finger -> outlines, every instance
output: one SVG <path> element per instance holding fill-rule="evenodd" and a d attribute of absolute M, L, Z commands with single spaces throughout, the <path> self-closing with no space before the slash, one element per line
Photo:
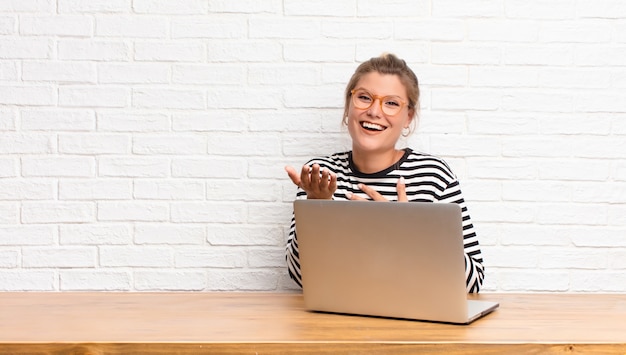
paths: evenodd
<path fill-rule="evenodd" d="M 397 184 L 397 188 L 398 202 L 408 202 L 408 198 L 406 192 L 406 187 L 404 177 L 400 177 Z"/>
<path fill-rule="evenodd" d="M 328 189 L 333 193 L 336 191 L 337 187 L 337 175 L 333 173 L 329 173 L 330 177 L 330 179 Z"/>
<path fill-rule="evenodd" d="M 359 201 L 365 201 L 367 200 L 363 198 L 356 195 L 352 193 L 348 192 L 347 194 L 346 192 L 346 196 L 348 200 Z"/>
<path fill-rule="evenodd" d="M 318 189 L 320 188 L 320 180 L 321 182 L 320 173 L 320 168 L 319 164 L 313 164 L 309 174 L 312 187 Z"/>
<path fill-rule="evenodd" d="M 289 166 L 285 166 L 285 170 L 291 180 L 295 185 L 300 186 L 301 182 L 301 180 L 296 171 L 293 167 Z"/>
<path fill-rule="evenodd" d="M 381 194 L 372 188 L 368 186 L 363 184 L 360 184 L 357 186 L 371 198 L 375 201 L 388 201 L 388 200 L 384 198 Z"/>
<path fill-rule="evenodd" d="M 304 188 L 309 186 L 310 184 L 310 167 L 306 165 L 303 165 L 303 166 L 300 173 L 300 183 L 301 181 L 300 187 Z"/>

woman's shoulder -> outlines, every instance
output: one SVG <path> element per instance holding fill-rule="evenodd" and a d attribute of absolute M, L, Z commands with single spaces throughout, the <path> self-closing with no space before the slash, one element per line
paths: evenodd
<path fill-rule="evenodd" d="M 427 153 L 411 150 L 413 149 L 408 149 L 408 154 L 407 154 L 403 165 L 410 168 L 428 168 L 433 169 L 450 178 L 455 179 L 456 177 L 454 173 L 447 162 L 441 157 Z"/>
<path fill-rule="evenodd" d="M 314 157 L 307 162 L 306 165 L 317 164 L 321 166 L 335 167 L 342 166 L 347 166 L 349 163 L 349 157 L 350 151 L 346 151 L 344 152 L 340 152 L 325 156 Z"/>

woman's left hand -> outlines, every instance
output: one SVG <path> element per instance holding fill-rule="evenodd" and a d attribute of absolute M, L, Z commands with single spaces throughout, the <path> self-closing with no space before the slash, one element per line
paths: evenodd
<path fill-rule="evenodd" d="M 372 188 L 364 184 L 360 184 L 357 186 L 371 198 L 375 201 L 384 201 L 388 202 L 388 200 L 378 192 Z M 396 185 L 398 198 L 398 202 L 408 202 L 406 191 L 406 187 L 402 176 L 398 181 Z M 367 200 L 357 196 L 353 194 L 349 196 L 349 200 Z"/>

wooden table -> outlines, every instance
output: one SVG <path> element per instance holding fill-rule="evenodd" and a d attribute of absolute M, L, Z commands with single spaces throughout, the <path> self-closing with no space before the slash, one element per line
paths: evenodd
<path fill-rule="evenodd" d="M 468 326 L 379 318 L 318 313 L 305 311 L 301 294 L 271 293 L 95 293 L 0 293 L 0 354 L 17 353 L 64 354 L 68 353 L 113 354 L 147 353 L 170 354 L 208 353 L 213 354 L 322 353 L 398 353 L 413 354 L 418 351 L 452 354 L 474 352 L 485 354 L 522 353 L 563 353 L 584 352 L 622 355 L 626 353 L 626 294 L 483 294 L 475 298 L 501 302 L 498 310 Z"/>

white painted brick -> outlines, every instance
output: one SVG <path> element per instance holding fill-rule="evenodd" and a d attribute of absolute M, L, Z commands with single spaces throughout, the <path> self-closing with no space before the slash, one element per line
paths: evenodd
<path fill-rule="evenodd" d="M 494 65 L 500 63 L 502 59 L 502 50 L 500 47 L 493 45 L 465 45 L 436 43 L 432 45 L 432 62 L 436 64 L 481 64 L 485 65 L 490 64 Z"/>
<path fill-rule="evenodd" d="M 132 278 L 129 272 L 121 271 L 105 271 L 83 270 L 68 270 L 66 271 L 61 271 L 59 277 L 61 291 L 130 291 L 132 286 Z"/>
<path fill-rule="evenodd" d="M 274 41 L 268 42 L 254 40 L 252 41 L 239 41 L 235 42 L 227 41 L 211 41 L 208 45 L 208 60 L 211 62 L 275 62 L 281 60 L 282 56 L 282 47 L 279 43 Z"/>
<path fill-rule="evenodd" d="M 208 11 L 208 3 L 203 0 L 181 0 L 174 3 L 168 0 L 133 0 L 133 10 L 138 13 L 151 13 L 175 15 L 187 14 L 191 15 L 207 13 Z"/>
<path fill-rule="evenodd" d="M 536 87 L 539 81 L 539 74 L 536 68 L 500 67 L 471 67 L 469 70 L 469 84 L 472 86 L 479 87 L 483 86 L 488 87 Z"/>
<path fill-rule="evenodd" d="M 313 112 L 306 110 L 293 110 L 282 112 L 260 112 L 249 119 L 249 127 L 250 131 L 267 132 L 320 132 L 322 125 L 322 118 L 320 112 Z M 337 124 L 339 124 L 339 119 L 337 119 Z"/>
<path fill-rule="evenodd" d="M 543 160 L 537 163 L 539 177 L 544 180 L 588 181 L 604 181 L 609 177 L 610 165 L 609 161 L 584 159 L 585 160 L 560 159 L 555 160 Z M 584 165 L 584 169 L 580 168 Z"/>
<path fill-rule="evenodd" d="M 207 187 L 206 198 L 209 200 L 226 201 L 224 200 L 239 201 L 263 201 L 265 202 L 276 201 L 280 194 L 280 184 L 274 181 L 265 181 L 243 180 L 239 181 L 227 180 L 219 180 L 213 179 L 207 182 Z"/>
<path fill-rule="evenodd" d="M 582 225 L 606 225 L 608 221 L 608 212 L 606 206 L 599 204 L 581 204 L 551 203 L 549 204 L 538 204 L 535 206 L 536 214 L 536 222 L 540 224 Z"/>
<path fill-rule="evenodd" d="M 277 205 L 273 203 L 261 202 L 248 203 L 248 211 L 247 222 L 254 224 L 262 224 L 271 223 L 278 224 L 289 223 L 289 218 L 292 211 L 292 206 L 288 205 Z"/>
<path fill-rule="evenodd" d="M 602 95 L 577 95 L 575 98 L 575 110 L 583 112 L 615 112 L 626 113 L 626 103 L 623 99 L 623 92 L 617 92 L 609 91 L 607 92 L 602 92 Z"/>
<path fill-rule="evenodd" d="M 243 223 L 246 221 L 248 210 L 247 206 L 239 203 L 223 202 L 175 202 L 171 204 L 171 221 L 175 223 Z"/>
<path fill-rule="evenodd" d="M 143 84 L 154 83 L 165 84 L 169 82 L 170 70 L 168 65 L 163 63 L 125 63 L 121 64 L 113 63 L 100 63 L 98 66 L 98 81 L 101 83 L 126 84 L 133 83 Z"/>
<path fill-rule="evenodd" d="M 611 133 L 612 122 L 609 116 L 602 114 L 550 114 L 539 118 L 539 132 L 543 134 L 558 134 L 581 135 L 607 135 Z"/>
<path fill-rule="evenodd" d="M 483 17 L 490 17 L 501 16 L 503 13 L 503 1 L 476 0 L 464 1 L 463 6 L 459 6 L 459 3 L 453 0 L 438 0 L 432 4 L 432 14 L 436 17 L 474 17 L 478 16 Z"/>
<path fill-rule="evenodd" d="M 575 292 L 618 292 L 623 288 L 620 286 L 626 284 L 626 279 L 623 270 L 617 271 L 602 270 L 602 272 L 585 270 L 572 273 L 571 280 L 571 286 L 570 291 Z"/>
<path fill-rule="evenodd" d="M 60 36 L 85 37 L 89 37 L 93 36 L 94 23 L 92 18 L 87 16 L 63 15 L 56 15 L 52 16 L 20 16 L 19 28 L 20 34 L 27 35 L 44 35 L 49 36 L 53 35 Z"/>
<path fill-rule="evenodd" d="M 219 131 L 232 132 L 238 132 L 245 129 L 248 115 L 242 111 L 210 110 L 204 110 L 200 113 L 175 113 L 172 117 L 172 130 L 184 132 L 189 131 L 202 132 L 206 131 L 211 132 Z"/>
<path fill-rule="evenodd" d="M 540 125 L 537 119 L 516 113 L 488 112 L 469 112 L 467 115 L 467 129 L 469 133 L 478 134 L 495 134 L 504 136 L 503 140 L 509 139 L 505 136 L 511 135 L 522 136 L 536 134 L 539 130 Z"/>
<path fill-rule="evenodd" d="M 21 111 L 21 131 L 93 131 L 96 126 L 96 119 L 94 111 L 83 109 L 70 110 L 54 109 L 29 109 Z"/>
<path fill-rule="evenodd" d="M 129 44 L 122 41 L 107 41 L 85 40 L 58 40 L 58 57 L 62 60 L 82 60 L 105 61 L 125 61 L 129 59 L 130 55 L 130 48 Z"/>
<path fill-rule="evenodd" d="M 0 179 L 0 200 L 33 200 L 54 199 L 56 195 L 56 182 L 52 180 L 44 180 L 24 181 L 24 179 Z"/>
<path fill-rule="evenodd" d="M 508 201 L 526 201 L 530 202 L 534 201 L 549 202 L 567 202 L 572 200 L 572 195 L 577 195 L 572 191 L 574 190 L 571 185 L 562 182 L 544 181 L 502 181 L 502 199 Z"/>
<path fill-rule="evenodd" d="M 626 53 L 626 47 L 622 46 L 613 47 L 605 45 L 585 44 L 580 44 L 575 46 L 574 61 L 574 65 L 585 66 L 622 66 L 624 62 L 620 60 Z"/>
<path fill-rule="evenodd" d="M 341 1 L 325 0 L 313 2 L 304 0 L 285 0 L 283 5 L 285 15 L 290 16 L 313 16 L 336 17 L 352 17 L 356 16 L 356 3 L 353 1 Z"/>
<path fill-rule="evenodd" d="M 609 205 L 608 210 L 608 224 L 616 226 L 626 226 L 626 208 L 622 205 Z"/>
<path fill-rule="evenodd" d="M 609 251 L 608 256 L 608 266 L 613 269 L 626 269 L 626 250 L 620 250 L 618 251 Z"/>
<path fill-rule="evenodd" d="M 175 18 L 171 20 L 171 37 L 176 39 L 181 38 L 214 38 L 237 39 L 243 38 L 247 35 L 248 23 L 246 18 L 231 17 L 227 19 L 217 16 L 213 17 L 190 18 L 186 17 L 183 19 Z M 264 2 L 254 2 L 257 3 L 266 3 Z M 240 0 L 237 4 L 241 3 Z"/>
<path fill-rule="evenodd" d="M 9 203 L 4 203 L 0 201 L 0 224 L 19 224 L 19 202 Z"/>
<path fill-rule="evenodd" d="M 16 177 L 18 172 L 18 163 L 17 159 L 7 158 L 0 158 L 0 178 Z"/>
<path fill-rule="evenodd" d="M 598 18 L 609 18 L 607 19 L 624 18 L 626 15 L 626 4 L 620 1 L 600 0 L 592 3 L 584 2 L 577 2 L 576 5 L 577 14 L 581 17 Z"/>
<path fill-rule="evenodd" d="M 206 137 L 199 135 L 179 134 L 177 135 L 155 135 L 135 137 L 132 143 L 132 152 L 135 154 L 160 155 L 169 155 L 173 154 L 182 155 L 195 155 L 207 153 L 207 141 Z"/>
<path fill-rule="evenodd" d="M 207 289 L 207 277 L 205 271 L 188 271 L 184 270 L 176 271 L 170 271 L 166 270 L 158 271 L 136 271 L 134 274 L 134 288 L 139 291 L 198 291 Z"/>
<path fill-rule="evenodd" d="M 59 177 L 91 177 L 95 176 L 95 159 L 92 157 L 81 157 L 51 156 L 49 157 L 42 157 L 22 158 L 22 175 L 29 177 L 46 177 L 50 176 Z"/>
<path fill-rule="evenodd" d="M 140 112 L 136 113 L 129 112 L 125 113 L 106 112 L 98 114 L 97 121 L 98 131 L 121 132 L 159 132 L 168 131 L 170 126 L 170 120 L 168 115 L 159 113 L 149 114 L 145 114 Z"/>
<path fill-rule="evenodd" d="M 206 108 L 206 100 L 205 93 L 201 90 L 162 89 L 134 89 L 132 95 L 133 107 L 140 108 L 169 109 L 202 109 Z"/>
<path fill-rule="evenodd" d="M 550 45 L 512 45 L 504 47 L 504 64 L 513 65 L 552 65 L 556 66 L 569 65 L 573 63 L 574 52 L 571 45 L 552 44 Z"/>
<path fill-rule="evenodd" d="M 86 2 L 81 0 L 58 0 L 58 9 L 59 13 L 125 13 L 130 12 L 132 0 L 95 0 Z"/>
<path fill-rule="evenodd" d="M 322 108 L 344 108 L 344 100 L 342 100 L 344 88 L 343 86 L 333 85 L 320 88 L 312 98 L 312 92 L 310 87 L 300 87 L 292 88 L 284 93 L 284 106 L 291 108 L 309 108 L 313 107 Z"/>
<path fill-rule="evenodd" d="M 466 24 L 463 20 L 445 19 L 426 19 L 418 21 L 398 19 L 397 21 L 394 21 L 394 38 L 401 40 L 413 40 L 436 41 L 461 41 L 465 39 Z M 406 60 L 404 55 L 400 57 Z"/>
<path fill-rule="evenodd" d="M 242 0 L 234 2 L 229 0 L 211 0 L 209 3 L 209 9 L 211 12 L 222 13 L 265 13 L 274 14 L 281 13 L 283 8 L 282 0 L 267 0 L 263 1 L 251 0 Z"/>
<path fill-rule="evenodd" d="M 578 247 L 605 248 L 613 247 L 618 248 L 622 248 L 626 247 L 626 238 L 624 238 L 624 233 L 626 232 L 626 228 L 622 227 L 607 227 L 599 228 L 596 226 L 575 226 L 568 229 L 568 236 L 574 246 Z"/>
<path fill-rule="evenodd" d="M 67 154 L 88 155 L 111 154 L 126 154 L 130 152 L 131 146 L 130 137 L 119 134 L 62 134 L 58 136 L 58 140 L 59 144 L 58 149 L 60 153 Z"/>
<path fill-rule="evenodd" d="M 607 265 L 607 251 L 602 249 L 591 249 L 579 248 L 574 251 L 565 250 L 562 248 L 553 248 L 543 247 L 541 253 L 539 263 L 539 268 L 552 269 L 606 269 Z"/>
<path fill-rule="evenodd" d="M 0 226 L 0 245 L 7 246 L 18 246 L 49 245 L 53 243 L 56 238 L 56 228 L 47 226 Z"/>
<path fill-rule="evenodd" d="M 271 225 L 257 225 L 235 224 L 231 225 L 219 224 L 212 224 L 207 227 L 208 234 L 207 239 L 211 245 L 225 245 L 240 246 L 245 245 L 272 246 L 282 246 L 286 240 L 281 228 Z"/>
<path fill-rule="evenodd" d="M 248 263 L 250 267 L 257 268 L 280 268 L 284 267 L 286 263 L 285 258 L 285 249 L 282 247 L 278 247 L 270 249 L 265 248 L 261 249 L 256 249 L 258 248 L 248 250 Z"/>
<path fill-rule="evenodd" d="M 551 20 L 572 19 L 576 17 L 577 13 L 576 1 L 572 0 L 555 0 L 548 2 L 540 0 L 507 0 L 505 3 L 505 13 L 507 18 L 520 18 L 540 20 L 551 19 Z"/>
<path fill-rule="evenodd" d="M 541 253 L 538 248 L 525 246 L 509 246 L 505 247 L 488 248 L 483 251 L 485 260 L 488 260 L 489 267 L 516 268 L 536 268 L 539 263 Z"/>
<path fill-rule="evenodd" d="M 585 203 L 585 202 L 594 203 L 611 203 L 622 204 L 626 203 L 626 187 L 624 184 L 609 182 L 580 182 L 572 185 L 573 197 L 571 201 Z"/>
<path fill-rule="evenodd" d="M 506 157 L 570 157 L 575 146 L 581 142 L 575 142 L 568 138 L 554 137 L 547 137 L 533 136 L 529 135 L 521 138 L 513 137 L 502 140 L 502 155 Z"/>
<path fill-rule="evenodd" d="M 137 247 L 115 246 L 103 246 L 99 248 L 99 260 L 100 266 L 109 267 L 171 267 L 174 263 L 172 248 L 166 247 L 161 247 L 145 246 Z"/>
<path fill-rule="evenodd" d="M 18 250 L 6 249 L 0 249 L 0 269 L 5 268 L 16 268 L 19 266 L 20 254 Z"/>
<path fill-rule="evenodd" d="M 478 223 L 483 221 L 490 222 L 528 223 L 534 222 L 536 218 L 536 208 L 532 203 L 510 202 L 474 202 L 472 205 L 472 218 Z"/>
<path fill-rule="evenodd" d="M 432 91 L 432 109 L 441 110 L 488 110 L 492 111 L 498 109 L 501 104 L 501 91 L 497 90 L 475 89 L 471 90 L 463 89 L 438 89 Z"/>
<path fill-rule="evenodd" d="M 538 83 L 540 87 L 561 88 L 596 88 L 600 89 L 609 88 L 613 76 L 609 70 L 597 69 L 579 69 L 552 68 L 548 70 L 544 69 L 540 70 L 538 74 L 539 79 Z"/>
<path fill-rule="evenodd" d="M 175 255 L 175 265 L 179 268 L 240 268 L 246 266 L 247 262 L 247 257 L 245 249 L 241 248 L 219 247 L 201 248 L 195 247 L 191 249 L 187 247 L 178 249 Z"/>
<path fill-rule="evenodd" d="M 463 134 L 466 130 L 466 118 L 464 113 L 456 112 L 437 113 L 429 112 L 428 115 L 423 115 L 418 118 L 418 125 L 416 135 L 432 134 Z"/>
<path fill-rule="evenodd" d="M 0 85 L 0 104 L 13 105 L 38 106 L 46 106 L 55 104 L 57 100 L 56 90 L 48 86 L 10 86 Z"/>
<path fill-rule="evenodd" d="M 199 225 L 147 224 L 136 224 L 134 231 L 134 240 L 136 244 L 157 244 L 180 245 L 184 245 L 188 244 L 199 245 L 203 244 L 206 239 L 206 227 Z"/>
<path fill-rule="evenodd" d="M 259 155 L 263 156 L 276 155 L 280 154 L 280 137 L 275 135 L 251 134 L 242 135 L 238 134 L 223 133 L 218 135 L 212 135 L 208 137 L 208 150 L 211 154 L 222 155 L 237 155 L 252 156 Z"/>
<path fill-rule="evenodd" d="M 271 291 L 276 289 L 281 273 L 276 270 L 264 270 L 244 269 L 240 270 L 218 269 L 212 269 L 208 271 L 208 290 L 215 291 Z"/>
<path fill-rule="evenodd" d="M 464 197 L 466 201 L 500 201 L 503 197 L 501 183 L 496 181 L 486 181 L 464 180 L 462 183 L 462 189 Z"/>
<path fill-rule="evenodd" d="M 42 39 L 35 37 L 27 37 L 18 39 L 6 38 L 0 38 L 0 59 L 45 59 L 50 57 L 52 50 L 52 42 L 48 39 Z"/>
<path fill-rule="evenodd" d="M 431 150 L 435 155 L 452 156 L 463 154 L 463 156 L 472 156 L 495 157 L 500 156 L 504 142 L 503 143 L 499 137 L 489 136 L 473 136 L 453 135 L 437 135 L 431 144 Z M 463 147 L 460 151 L 459 147 Z"/>
<path fill-rule="evenodd" d="M 21 210 L 21 222 L 26 224 L 45 223 L 83 223 L 94 222 L 96 213 L 95 204 L 90 202 L 23 202 Z"/>
<path fill-rule="evenodd" d="M 134 59 L 140 61 L 192 62 L 201 62 L 206 56 L 205 52 L 206 50 L 204 44 L 197 42 L 181 42 L 174 41 L 170 42 L 139 42 L 135 43 Z"/>
<path fill-rule="evenodd" d="M 58 184 L 58 195 L 60 200 L 120 200 L 132 198 L 132 184 L 130 180 L 82 180 L 60 180 Z"/>
<path fill-rule="evenodd" d="M 283 106 L 280 93 L 276 90 L 260 89 L 250 89 L 242 88 L 238 89 L 230 88 L 225 88 L 222 90 L 210 90 L 208 93 L 208 108 L 213 109 L 276 109 Z"/>
<path fill-rule="evenodd" d="M 143 157 L 139 158 L 131 157 L 126 157 L 124 158 L 101 158 L 98 162 L 98 168 L 99 176 L 106 177 L 168 177 L 170 169 L 170 164 L 168 159 L 159 157 Z"/>
<path fill-rule="evenodd" d="M 531 224 L 509 224 L 502 227 L 500 233 L 500 244 L 504 246 L 534 246 L 538 247 L 547 246 L 555 246 L 566 247 L 571 244 L 572 233 L 572 229 L 561 225 L 556 226 L 544 225 L 540 226 Z"/>
<path fill-rule="evenodd" d="M 262 18 L 258 19 L 252 18 L 254 19 L 249 20 L 249 38 L 278 38 L 301 39 L 312 39 L 320 37 L 320 30 L 321 26 L 319 21 L 304 21 L 297 19 L 286 19 L 282 21 L 277 21 L 271 18 L 267 19 Z"/>
<path fill-rule="evenodd" d="M 17 62 L 6 61 L 2 61 L 1 63 L 0 61 L 0 80 L 7 81 L 17 81 L 18 79 L 18 67 Z"/>
<path fill-rule="evenodd" d="M 169 219 L 169 208 L 167 204 L 155 202 L 134 201 L 123 201 L 117 202 L 103 201 L 97 203 L 97 217 L 98 221 L 126 221 L 161 222 Z"/>
<path fill-rule="evenodd" d="M 245 160 L 239 159 L 207 158 L 177 158 L 172 160 L 172 176 L 180 178 L 241 178 L 245 177 L 247 165 Z"/>
<path fill-rule="evenodd" d="M 346 23 L 343 19 L 342 21 L 329 21 L 322 23 L 321 30 L 321 35 L 330 38 L 359 39 L 363 39 L 365 38 L 374 40 L 387 39 L 391 38 L 393 35 L 393 23 L 386 21 L 378 21 L 358 22 L 352 23 L 346 27 Z"/>
<path fill-rule="evenodd" d="M 503 95 L 501 103 L 501 108 L 507 111 L 520 111 L 525 110 L 543 112 L 572 112 L 576 101 L 572 94 L 536 90 L 532 91 L 520 90 L 510 90 Z"/>
<path fill-rule="evenodd" d="M 61 268 L 76 267 L 96 267 L 96 248 L 92 247 L 27 247 L 22 249 L 22 262 L 24 267 L 31 268 L 44 268 L 57 267 Z"/>
<path fill-rule="evenodd" d="M 138 199 L 144 199 L 148 200 L 152 199 L 163 200 L 196 200 L 203 199 L 205 195 L 205 185 L 203 181 L 186 179 L 182 180 L 144 180 L 135 180 L 133 186 L 133 196 Z"/>
<path fill-rule="evenodd" d="M 10 271 L 0 270 L 0 290 L 7 291 L 51 291 L 55 290 L 55 275 L 54 271 L 34 271 L 30 270 L 26 271 L 22 270 L 8 270 Z"/>
<path fill-rule="evenodd" d="M 17 25 L 17 19 L 13 17 L 7 16 L 0 16 L 0 35 L 4 35 L 15 34 L 17 28 L 16 23 Z"/>
<path fill-rule="evenodd" d="M 543 29 L 537 21 L 525 21 L 506 19 L 505 20 L 475 19 L 468 22 L 467 36 L 470 41 L 495 41 L 512 43 L 521 42 L 533 42 L 537 40 L 538 36 Z"/>
<path fill-rule="evenodd" d="M 512 270 L 500 271 L 497 276 L 498 280 L 498 288 L 506 292 L 522 291 L 531 292 L 544 292 L 567 291 L 570 287 L 570 279 L 568 271 L 556 271 L 521 269 L 519 270 Z"/>
<path fill-rule="evenodd" d="M 59 240 L 61 245 L 105 245 L 128 244 L 132 241 L 132 226 L 121 224 L 68 224 L 60 226 L 59 231 Z"/>
<path fill-rule="evenodd" d="M 375 0 L 361 0 L 357 2 L 357 16 L 370 16 L 379 18 L 383 16 L 395 18 L 395 17 L 412 16 L 422 16 L 426 14 L 427 10 L 430 6 L 430 2 L 426 0 L 399 0 L 391 2 L 387 2 L 383 7 L 380 2 Z"/>
<path fill-rule="evenodd" d="M 217 85 L 223 84 L 228 85 L 240 85 L 245 83 L 245 68 L 240 65 L 236 66 L 228 65 L 207 65 L 190 64 L 186 65 L 174 65 L 172 68 L 172 82 L 178 84 L 194 84 Z"/>
<path fill-rule="evenodd" d="M 611 31 L 612 25 L 604 21 L 599 21 L 595 20 L 591 21 L 577 19 L 579 20 L 573 21 L 544 22 L 539 33 L 539 41 L 552 43 L 577 42 L 597 43 L 608 42 L 611 40 Z"/>
<path fill-rule="evenodd" d="M 286 43 L 283 47 L 285 61 L 296 62 L 352 62 L 354 59 L 354 44 L 337 44 L 331 43 L 327 44 L 323 42 L 322 43 L 315 42 L 306 44 L 296 43 Z"/>
<path fill-rule="evenodd" d="M 22 79 L 25 81 L 49 81 L 67 83 L 92 83 L 96 82 L 96 67 L 93 63 L 75 62 L 44 62 L 38 61 L 36 62 L 24 62 L 22 65 Z"/>
<path fill-rule="evenodd" d="M 72 86 L 70 87 L 63 87 L 59 88 L 59 105 L 67 107 L 127 107 L 130 101 L 130 89 L 121 87 L 107 87 L 85 86 Z"/>
<path fill-rule="evenodd" d="M 168 33 L 168 23 L 166 17 L 148 16 L 133 16 L 129 15 L 123 16 L 117 14 L 113 15 L 96 16 L 95 26 L 96 30 L 95 35 L 105 37 L 122 37 L 145 38 L 165 38 Z"/>

